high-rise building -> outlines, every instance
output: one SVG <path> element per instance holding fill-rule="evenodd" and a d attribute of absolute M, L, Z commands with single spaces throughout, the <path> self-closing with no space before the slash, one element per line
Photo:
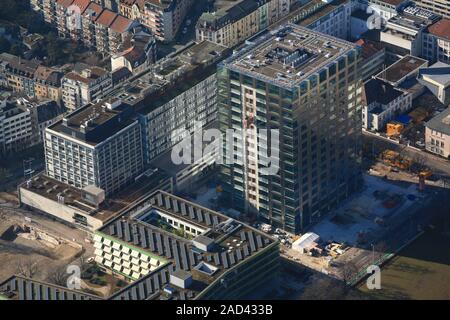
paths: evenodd
<path fill-rule="evenodd" d="M 118 100 L 108 100 L 92 105 L 87 105 L 75 111 L 53 125 L 47 128 L 45 132 L 45 140 L 46 172 L 49 177 L 80 189 L 92 185 L 103 189 L 107 195 L 116 193 L 132 181 L 143 169 L 143 159 L 141 133 L 141 127 L 133 115 L 133 110 L 131 106 Z"/>
<path fill-rule="evenodd" d="M 290 232 L 297 233 L 318 219 L 331 208 L 357 189 L 360 184 L 361 144 L 361 107 L 362 83 L 359 69 L 360 49 L 354 44 L 295 25 L 289 24 L 259 38 L 221 64 L 218 71 L 218 101 L 220 128 L 223 133 L 230 129 L 243 133 L 235 135 L 234 144 L 226 143 L 223 154 L 238 160 L 231 164 L 227 161 L 221 167 L 224 195 L 236 209 L 258 212 L 260 219 Z M 267 162 L 267 150 L 279 151 L 279 169 L 276 174 L 262 175 L 262 169 Z M 271 142 L 258 132 L 262 129 L 279 129 L 279 142 Z"/>
<path fill-rule="evenodd" d="M 446 0 L 415 0 L 416 5 L 425 9 L 432 11 L 445 17 L 450 19 L 450 1 Z"/>

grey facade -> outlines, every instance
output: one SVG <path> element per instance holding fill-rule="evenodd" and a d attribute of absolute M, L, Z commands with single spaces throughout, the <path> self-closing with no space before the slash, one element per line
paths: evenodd
<path fill-rule="evenodd" d="M 297 233 L 316 221 L 331 208 L 358 188 L 360 181 L 361 143 L 361 79 L 359 70 L 360 50 L 353 44 L 294 25 L 289 25 L 268 36 L 263 37 L 222 64 L 219 73 L 219 120 L 222 133 L 231 128 L 237 130 L 246 128 L 257 132 L 261 129 L 280 129 L 279 144 L 274 146 L 260 138 L 238 147 L 225 145 L 224 154 L 231 151 L 236 159 L 245 159 L 239 163 L 221 165 L 221 176 L 224 192 L 235 209 L 258 213 L 261 219 L 290 232 Z M 264 176 L 260 174 L 264 157 L 260 152 L 265 148 L 279 149 L 280 160 L 278 174 Z M 250 150 L 250 145 L 257 145 L 258 149 Z M 252 152 L 257 154 L 257 160 L 249 161 L 255 156 Z"/>

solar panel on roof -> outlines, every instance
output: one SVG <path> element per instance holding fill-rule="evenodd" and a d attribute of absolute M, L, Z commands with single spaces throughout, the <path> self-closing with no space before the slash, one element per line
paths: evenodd
<path fill-rule="evenodd" d="M 195 210 L 196 212 L 195 208 L 190 207 L 193 209 L 191 210 L 190 211 L 190 218 L 194 220 L 196 219 L 196 215 Z"/>
<path fill-rule="evenodd" d="M 164 235 L 164 242 L 165 254 L 167 258 L 171 258 L 172 256 L 170 241 L 168 236 L 166 235 Z"/>
<path fill-rule="evenodd" d="M 42 285 L 38 284 L 37 285 L 36 289 L 35 287 L 35 292 L 36 300 L 41 300 L 41 295 Z"/>
<path fill-rule="evenodd" d="M 256 237 L 257 247 L 259 248 L 263 248 L 263 244 L 262 240 L 261 235 L 257 235 Z"/>
<path fill-rule="evenodd" d="M 243 260 L 243 258 L 242 254 L 241 249 L 237 249 L 236 251 L 237 259 L 238 262 L 242 260 Z"/>
<path fill-rule="evenodd" d="M 244 231 L 243 230 L 240 234 L 241 239 L 242 241 L 246 241 L 246 235 Z"/>
<path fill-rule="evenodd" d="M 194 208 L 190 205 L 188 207 L 189 216 L 191 216 L 195 213 L 192 212 L 194 212 Z"/>
<path fill-rule="evenodd" d="M 155 286 L 155 290 L 159 290 L 160 288 L 160 280 L 158 276 L 158 274 L 155 274 L 153 278 L 153 279 Z"/>
<path fill-rule="evenodd" d="M 169 196 L 165 196 L 165 208 L 169 210 L 170 208 L 171 210 L 171 198 Z"/>
<path fill-rule="evenodd" d="M 131 236 L 129 223 L 127 222 L 124 223 L 125 240 L 129 242 L 131 241 Z"/>
<path fill-rule="evenodd" d="M 145 299 L 146 295 L 144 283 L 141 282 L 140 284 L 139 282 L 138 289 L 140 299 Z"/>
<path fill-rule="evenodd" d="M 266 245 L 270 243 L 270 240 L 268 238 L 264 238 L 264 242 Z"/>
<path fill-rule="evenodd" d="M 154 238 L 152 230 L 149 229 L 147 235 L 148 240 L 149 242 L 149 246 L 151 250 L 152 251 L 156 251 L 156 247 Z"/>
<path fill-rule="evenodd" d="M 190 266 L 187 258 L 186 247 L 184 243 L 182 243 L 180 244 L 181 256 L 183 265 L 183 269 L 185 270 L 189 270 L 190 268 Z"/>
<path fill-rule="evenodd" d="M 186 300 L 185 294 L 182 290 L 180 293 L 180 299 L 182 300 Z"/>
<path fill-rule="evenodd" d="M 245 257 L 249 256 L 249 250 L 248 245 L 245 245 L 243 248 L 244 255 Z"/>
<path fill-rule="evenodd" d="M 255 241 L 253 236 L 253 232 L 252 231 L 248 231 L 248 235 L 250 246 L 251 252 L 253 252 L 257 250 L 256 248 Z"/>
<path fill-rule="evenodd" d="M 152 282 L 151 278 L 147 278 L 145 281 L 145 285 L 147 289 L 148 294 L 152 294 L 154 292 L 153 289 Z"/>
<path fill-rule="evenodd" d="M 211 255 L 207 255 L 206 258 L 207 262 L 211 262 L 212 260 L 212 256 Z"/>
<path fill-rule="evenodd" d="M 173 199 L 173 209 L 175 213 L 178 213 L 179 212 L 179 208 L 178 201 L 177 199 Z"/>
<path fill-rule="evenodd" d="M 157 202 L 156 201 L 155 198 L 151 198 L 150 200 L 150 204 L 153 205 Z"/>
<path fill-rule="evenodd" d="M 222 252 L 221 257 L 222 262 L 224 266 L 224 268 L 228 268 L 229 266 L 227 256 L 227 252 Z"/>
<path fill-rule="evenodd" d="M 194 266 L 196 265 L 196 261 L 195 256 L 192 250 L 188 249 L 189 258 L 190 264 L 190 266 Z"/>
<path fill-rule="evenodd" d="M 179 255 L 178 248 L 175 241 L 171 244 L 173 244 L 173 253 L 175 260 L 175 264 L 177 268 L 181 268 L 181 264 Z"/>
<path fill-rule="evenodd" d="M 134 300 L 138 300 L 137 292 L 137 288 L 136 287 L 132 287 L 131 290 L 131 299 Z"/>
<path fill-rule="evenodd" d="M 186 215 L 187 214 L 186 210 L 186 206 L 184 202 L 182 202 L 181 205 L 181 213 L 182 215 Z"/>
<path fill-rule="evenodd" d="M 216 265 L 220 265 L 221 263 L 219 255 L 219 253 L 215 253 L 214 256 L 214 261 Z"/>
<path fill-rule="evenodd" d="M 163 243 L 162 238 L 160 233 L 155 233 L 156 237 L 156 242 L 158 249 L 158 253 L 161 255 L 165 254 L 164 253 L 163 247 Z"/>
<path fill-rule="evenodd" d="M 115 235 L 115 226 L 113 223 L 111 226 L 110 224 L 109 231 L 110 235 Z"/>
<path fill-rule="evenodd" d="M 141 244 L 143 248 L 147 248 L 148 246 L 148 244 L 145 230 L 146 229 L 142 226 L 139 227 L 140 234 Z"/>
<path fill-rule="evenodd" d="M 28 282 L 26 288 L 27 286 L 26 295 L 28 300 L 33 300 L 33 284 L 30 282 Z"/>
<path fill-rule="evenodd" d="M 165 270 L 164 269 L 161 273 L 161 279 L 163 284 L 167 283 L 167 275 Z"/>
<path fill-rule="evenodd" d="M 219 220 L 217 216 L 215 215 L 213 215 L 213 225 L 215 225 L 219 224 Z"/>
<path fill-rule="evenodd" d="M 208 226 L 211 225 L 211 218 L 209 213 L 207 212 L 203 213 L 205 214 L 205 221 Z"/>
<path fill-rule="evenodd" d="M 198 209 L 197 214 L 197 218 L 199 222 L 203 222 L 204 221 L 203 212 L 201 209 Z"/>
<path fill-rule="evenodd" d="M 232 265 L 234 265 L 236 261 L 235 260 L 234 252 L 232 252 L 228 254 L 230 263 Z"/>
<path fill-rule="evenodd" d="M 122 223 L 120 220 L 116 222 L 117 230 L 117 235 L 121 240 L 123 237 L 123 230 Z"/>
<path fill-rule="evenodd" d="M 163 206 L 163 202 L 162 195 L 163 194 L 159 193 L 157 195 L 157 202 L 158 206 L 162 207 Z"/>

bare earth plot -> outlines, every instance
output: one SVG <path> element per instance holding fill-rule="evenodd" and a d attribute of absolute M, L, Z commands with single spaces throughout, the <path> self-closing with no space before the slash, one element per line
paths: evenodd
<path fill-rule="evenodd" d="M 0 220 L 0 283 L 15 274 L 19 274 L 21 270 L 25 271 L 27 276 L 31 275 L 35 279 L 44 281 L 57 269 L 70 263 L 81 250 L 64 243 L 58 244 L 53 244 L 46 241 L 19 236 L 13 230 L 15 224 L 9 220 L 4 218 Z"/>
<path fill-rule="evenodd" d="M 450 299 L 450 236 L 447 236 L 433 232 L 427 232 L 403 250 L 382 269 L 381 274 L 381 283 L 382 289 L 375 291 L 369 291 L 364 284 L 360 286 L 360 290 L 371 294 L 374 298 L 383 299 Z"/>

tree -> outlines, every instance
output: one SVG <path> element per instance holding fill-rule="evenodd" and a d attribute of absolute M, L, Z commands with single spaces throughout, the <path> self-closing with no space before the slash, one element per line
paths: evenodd
<path fill-rule="evenodd" d="M 62 267 L 57 268 L 52 272 L 49 275 L 47 279 L 47 281 L 48 281 L 57 285 L 66 287 L 67 285 L 67 281 L 70 275 L 67 272 L 66 268 L 64 266 L 60 266 Z"/>
<path fill-rule="evenodd" d="M 17 266 L 17 274 L 28 278 L 33 278 L 36 273 L 38 269 L 37 266 L 37 262 L 33 261 L 29 261 L 25 262 L 24 261 L 20 261 Z"/>

